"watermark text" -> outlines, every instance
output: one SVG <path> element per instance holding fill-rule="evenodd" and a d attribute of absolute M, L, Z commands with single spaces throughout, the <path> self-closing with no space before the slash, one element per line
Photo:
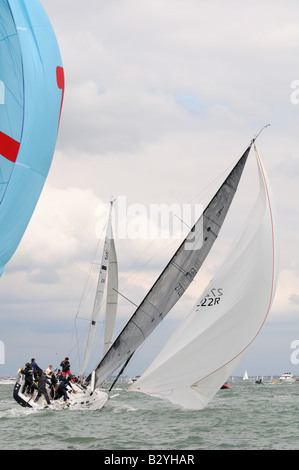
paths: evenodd
<path fill-rule="evenodd" d="M 163 203 L 146 205 L 139 203 L 134 203 L 128 204 L 126 196 L 119 196 L 117 199 L 116 210 L 113 211 L 112 222 L 113 230 L 115 238 L 120 239 L 143 240 L 152 240 L 159 239 L 163 240 L 172 239 L 182 239 L 188 235 L 186 248 L 191 250 L 200 248 L 202 244 L 203 230 L 201 214 L 203 210 L 203 204 L 169 204 Z M 110 206 L 109 204 L 100 204 L 96 210 L 96 215 L 99 219 L 96 225 L 95 231 L 98 239 L 105 237 L 105 226 L 107 222 Z M 193 230 L 190 234 L 191 228 Z"/>
<path fill-rule="evenodd" d="M 299 104 L 299 80 L 293 80 L 291 83 L 291 89 L 295 90 L 291 93 L 290 98 L 291 103 L 296 105 Z"/>
<path fill-rule="evenodd" d="M 290 345 L 290 348 L 295 350 L 291 353 L 290 360 L 293 365 L 295 365 L 299 364 L 299 340 L 293 340 Z"/>
<path fill-rule="evenodd" d="M 0 340 L 0 364 L 5 364 L 5 349 L 4 342 Z"/>

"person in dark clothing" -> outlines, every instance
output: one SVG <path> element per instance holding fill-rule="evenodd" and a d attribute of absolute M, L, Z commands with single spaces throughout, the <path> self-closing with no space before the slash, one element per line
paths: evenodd
<path fill-rule="evenodd" d="M 51 388 L 50 395 L 51 399 L 54 399 L 55 397 L 57 387 L 57 383 L 58 381 L 56 377 L 54 372 L 51 372 L 50 375 L 50 380 L 52 385 Z"/>
<path fill-rule="evenodd" d="M 68 397 L 67 393 L 68 389 L 68 387 L 71 387 L 70 382 L 69 384 L 70 377 L 66 378 L 65 376 L 60 382 L 57 389 L 56 399 L 58 399 L 62 397 L 62 396 L 64 397 L 64 401 L 67 401 Z"/>
<path fill-rule="evenodd" d="M 48 405 L 50 404 L 50 401 L 46 387 L 46 383 L 47 384 L 51 386 L 51 382 L 46 376 L 44 372 L 43 371 L 41 375 L 38 379 L 38 383 L 37 387 L 38 389 L 38 393 L 35 399 L 35 402 L 39 399 L 42 394 L 43 394 L 46 400 Z"/>
<path fill-rule="evenodd" d="M 32 357 L 30 366 L 32 367 L 35 379 L 36 381 L 38 375 L 39 377 L 42 373 L 42 369 L 37 365 L 37 362 L 36 364 L 34 357 L 33 359 Z"/>
<path fill-rule="evenodd" d="M 66 377 L 67 373 L 68 375 L 72 375 L 70 369 L 70 364 L 69 359 L 67 356 L 64 361 L 62 361 L 60 365 L 62 368 L 62 373 L 63 377 Z"/>
<path fill-rule="evenodd" d="M 25 381 L 22 393 L 29 393 L 32 395 L 33 395 L 34 387 L 34 374 L 33 369 L 29 363 L 27 362 L 25 365 L 25 369 L 23 370 L 21 370 L 21 372 L 25 377 Z"/>

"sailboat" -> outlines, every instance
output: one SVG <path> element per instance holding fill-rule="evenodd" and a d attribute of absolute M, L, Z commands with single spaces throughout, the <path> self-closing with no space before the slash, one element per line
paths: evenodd
<path fill-rule="evenodd" d="M 95 333 L 101 312 L 104 294 L 106 294 L 105 313 L 104 346 L 103 355 L 108 351 L 112 343 L 113 336 L 116 318 L 118 299 L 118 267 L 112 225 L 112 216 L 114 199 L 110 200 L 110 208 L 99 274 L 97 284 L 94 303 L 89 327 L 89 331 L 84 356 L 79 375 L 80 381 L 76 383 L 70 382 L 68 398 L 67 403 L 62 398 L 55 400 L 49 405 L 42 394 L 36 401 L 37 391 L 34 398 L 24 392 L 24 377 L 19 369 L 17 382 L 15 384 L 13 395 L 15 399 L 21 406 L 38 409 L 46 407 L 56 410 L 67 407 L 73 409 L 80 409 L 85 408 L 97 410 L 103 407 L 109 396 L 106 392 L 99 389 L 95 389 L 93 379 L 88 387 L 84 385 L 84 374 L 89 361 L 94 341 Z"/>
<path fill-rule="evenodd" d="M 273 199 L 268 179 L 255 145 L 256 136 L 248 146 L 177 250 L 156 281 L 98 364 L 85 380 L 86 403 L 82 399 L 82 406 L 87 405 L 87 395 L 99 394 L 98 409 L 105 404 L 114 385 L 137 350 L 177 303 L 192 282 L 208 255 L 218 236 L 237 190 L 250 151 L 253 145 L 256 156 L 258 177 L 260 185 L 258 195 L 244 228 L 218 272 L 200 296 L 195 306 L 178 327 L 151 365 L 127 390 L 169 400 L 180 407 L 199 410 L 205 408 L 229 377 L 263 326 L 270 311 L 275 291 L 278 267 L 276 228 Z M 105 381 L 117 370 L 117 376 L 107 392 L 102 389 Z"/>
<path fill-rule="evenodd" d="M 161 352 L 137 382 L 131 385 L 130 389 L 169 400 L 176 405 L 191 409 L 202 409 L 206 407 L 222 385 L 226 381 L 258 334 L 265 322 L 270 310 L 275 292 L 278 269 L 278 259 L 275 216 L 274 212 L 273 197 L 265 170 L 255 145 L 255 138 L 252 143 L 255 150 L 259 183 L 259 192 L 255 203 L 243 230 L 217 273 L 199 298 L 195 307 L 179 326 Z M 220 287 L 222 295 L 208 307 L 205 301 L 208 295 L 219 292 Z"/>
<path fill-rule="evenodd" d="M 244 381 L 249 379 L 248 374 L 246 369 L 243 376 L 243 381 Z"/>
<path fill-rule="evenodd" d="M 64 71 L 56 38 L 48 18 L 39 0 L 0 0 L 0 106 L 1 110 L 0 131 L 0 275 L 18 247 L 32 215 L 47 177 L 53 157 L 58 131 L 64 94 Z"/>
<path fill-rule="evenodd" d="M 100 387 L 113 372 L 120 368 L 118 376 L 122 374 L 135 352 L 181 297 L 193 280 L 211 249 L 219 233 L 236 191 L 251 148 L 255 149 L 259 187 L 257 198 L 243 230 L 233 245 L 230 252 L 218 272 L 200 296 L 194 308 L 182 322 L 153 362 L 140 378 L 131 385 L 128 390 L 142 393 L 169 400 L 174 404 L 188 409 L 202 409 L 206 407 L 231 374 L 264 325 L 271 308 L 275 292 L 278 272 L 278 248 L 273 197 L 268 178 L 255 144 L 256 136 L 236 164 L 161 274 L 114 342 L 109 350 L 86 381 L 94 380 L 95 387 Z"/>

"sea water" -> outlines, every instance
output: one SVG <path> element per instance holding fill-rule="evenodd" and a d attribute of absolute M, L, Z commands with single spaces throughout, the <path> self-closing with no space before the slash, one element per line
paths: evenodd
<path fill-rule="evenodd" d="M 192 455 L 192 451 L 205 450 L 299 450 L 299 382 L 288 384 L 265 382 L 261 386 L 252 381 L 237 380 L 229 384 L 233 388 L 219 390 L 206 409 L 201 411 L 183 410 L 166 401 L 153 398 L 137 392 L 127 392 L 124 385 L 116 386 L 111 398 L 101 411 L 75 410 L 66 409 L 58 411 L 44 410 L 36 411 L 20 407 L 12 397 L 13 385 L 0 385 L 0 450 L 102 450 L 109 459 L 117 456 L 118 451 L 142 450 L 163 451 L 165 456 L 168 451 L 188 451 L 188 455 Z"/>

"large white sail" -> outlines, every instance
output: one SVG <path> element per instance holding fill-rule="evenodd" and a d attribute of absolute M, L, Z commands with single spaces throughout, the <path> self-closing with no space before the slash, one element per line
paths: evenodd
<path fill-rule="evenodd" d="M 265 322 L 273 300 L 276 284 L 278 265 L 277 241 L 275 233 L 275 217 L 270 186 L 261 161 L 257 153 L 258 170 L 260 185 L 259 195 L 242 234 L 235 244 L 219 271 L 200 297 L 194 309 L 179 326 L 161 352 L 140 379 L 131 386 L 130 390 L 138 391 L 166 399 L 185 408 L 196 409 L 203 409 L 209 402 L 232 373 L 244 353 L 254 340 Z"/>
<path fill-rule="evenodd" d="M 217 238 L 237 189 L 251 146 L 251 144 L 238 161 L 189 233 L 134 313 L 111 347 L 96 368 L 95 375 L 95 387 L 99 386 L 117 369 L 124 364 L 126 365 L 136 350 L 165 317 L 184 293 L 191 283 L 202 265 Z M 90 381 L 91 375 L 86 380 Z"/>
<path fill-rule="evenodd" d="M 106 311 L 104 342 L 104 354 L 111 344 L 115 324 L 118 296 L 117 297 L 118 281 L 118 271 L 116 254 L 112 226 L 112 217 L 113 201 L 111 201 L 110 209 L 107 226 L 103 252 L 102 257 L 100 271 L 98 278 L 97 286 L 89 331 L 85 353 L 79 376 L 83 378 L 89 360 L 98 320 L 100 315 L 105 289 L 107 277 L 108 277 L 107 288 Z"/>

